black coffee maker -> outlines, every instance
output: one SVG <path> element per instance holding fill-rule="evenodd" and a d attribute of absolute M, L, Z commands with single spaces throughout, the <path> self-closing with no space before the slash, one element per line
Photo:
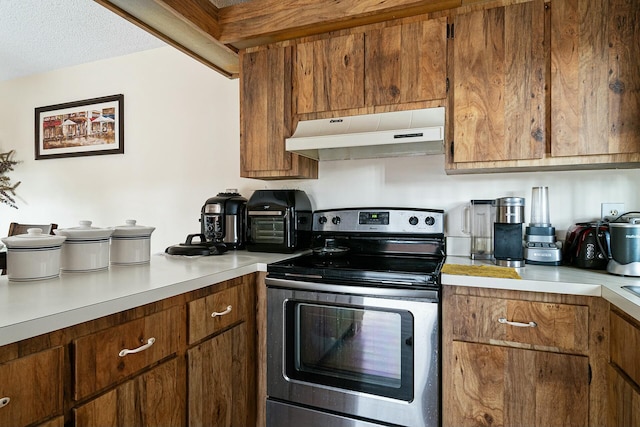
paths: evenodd
<path fill-rule="evenodd" d="M 518 197 L 504 197 L 495 200 L 496 212 L 494 227 L 494 256 L 496 265 L 508 267 L 524 267 L 525 263 L 524 257 L 523 238 L 524 209 L 525 199 Z"/>
<path fill-rule="evenodd" d="M 201 233 L 205 236 L 207 241 L 219 243 L 224 243 L 228 249 L 244 249 L 246 241 L 246 209 L 247 199 L 241 196 L 236 189 L 228 189 L 224 192 L 218 193 L 217 196 L 208 199 L 203 206 L 201 210 Z"/>

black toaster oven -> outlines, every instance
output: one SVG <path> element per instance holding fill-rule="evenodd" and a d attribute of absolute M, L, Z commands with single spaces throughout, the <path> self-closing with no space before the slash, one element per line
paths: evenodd
<path fill-rule="evenodd" d="M 310 248 L 311 242 L 312 218 L 312 208 L 310 200 L 305 192 L 301 190 L 256 190 L 247 202 L 247 235 L 246 248 L 250 251 L 260 252 L 291 253 L 297 250 Z"/>

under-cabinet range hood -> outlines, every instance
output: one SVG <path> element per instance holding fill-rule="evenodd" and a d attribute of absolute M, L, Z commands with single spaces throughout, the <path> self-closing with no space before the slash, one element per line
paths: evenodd
<path fill-rule="evenodd" d="M 444 129 L 445 111 L 444 107 L 341 117 L 337 118 L 300 121 L 294 134 L 286 140 L 286 150 L 317 160 L 336 160 L 438 154 L 444 153 Z"/>

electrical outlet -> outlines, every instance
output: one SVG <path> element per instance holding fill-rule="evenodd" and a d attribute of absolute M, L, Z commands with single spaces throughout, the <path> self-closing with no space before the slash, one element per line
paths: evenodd
<path fill-rule="evenodd" d="M 601 203 L 601 219 L 604 219 L 606 217 L 616 217 L 624 213 L 624 203 Z"/>

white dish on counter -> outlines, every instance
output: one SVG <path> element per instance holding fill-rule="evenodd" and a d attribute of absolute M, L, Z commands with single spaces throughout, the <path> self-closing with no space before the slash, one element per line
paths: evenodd
<path fill-rule="evenodd" d="M 110 238 L 113 233 L 113 229 L 92 227 L 92 221 L 80 221 L 78 227 L 53 230 L 56 235 L 66 236 L 66 241 L 62 244 L 61 259 L 61 270 L 64 272 L 87 272 L 104 270 L 109 267 L 110 243 Z"/>

